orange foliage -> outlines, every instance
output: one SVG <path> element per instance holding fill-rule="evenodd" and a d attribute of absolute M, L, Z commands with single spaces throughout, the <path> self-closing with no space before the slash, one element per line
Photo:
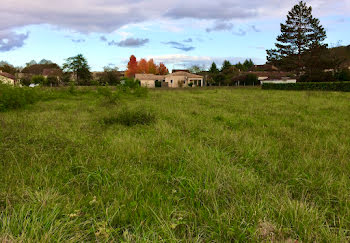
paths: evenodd
<path fill-rule="evenodd" d="M 153 58 L 148 61 L 147 60 L 143 58 L 138 62 L 135 56 L 133 55 L 132 55 L 128 64 L 128 68 L 126 72 L 126 76 L 129 77 L 135 77 L 136 72 L 137 73 L 148 74 L 152 74 L 165 75 L 169 73 L 168 69 L 166 67 L 162 62 L 158 65 L 155 64 Z"/>
<path fill-rule="evenodd" d="M 148 62 L 148 73 L 153 74 L 157 74 L 157 68 L 156 64 L 155 64 L 153 59 L 150 59 Z"/>
<path fill-rule="evenodd" d="M 128 64 L 128 68 L 126 72 L 126 76 L 129 77 L 134 77 L 138 70 L 137 71 L 138 67 L 138 63 L 136 58 L 133 54 L 130 58 L 130 60 Z"/>
<path fill-rule="evenodd" d="M 148 73 L 148 64 L 146 60 L 147 59 L 142 58 L 138 63 L 138 70 L 137 68 L 138 73 L 142 73 L 144 74 Z"/>
<path fill-rule="evenodd" d="M 166 66 L 162 63 L 161 62 L 157 68 L 157 74 L 161 75 L 165 75 L 169 73 L 168 68 L 167 70 Z"/>

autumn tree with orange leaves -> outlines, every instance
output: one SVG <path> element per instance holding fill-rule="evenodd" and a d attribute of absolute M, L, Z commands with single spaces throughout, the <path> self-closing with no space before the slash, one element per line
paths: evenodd
<path fill-rule="evenodd" d="M 161 62 L 157 68 L 157 74 L 161 75 L 165 75 L 169 73 L 168 68 L 167 70 L 166 66 L 162 63 Z"/>
<path fill-rule="evenodd" d="M 148 62 L 148 73 L 153 74 L 157 74 L 157 65 L 155 64 L 153 59 L 150 59 Z"/>
<path fill-rule="evenodd" d="M 138 70 L 137 68 L 138 73 L 146 74 L 149 73 L 148 66 L 148 61 L 147 63 L 146 59 L 142 58 L 138 63 Z"/>
<path fill-rule="evenodd" d="M 127 67 L 128 67 L 128 68 L 126 72 L 126 76 L 130 78 L 133 77 L 135 77 L 136 72 L 137 74 L 138 68 L 138 63 L 136 58 L 133 54 L 130 58 L 130 60 Z"/>
<path fill-rule="evenodd" d="M 128 68 L 126 72 L 126 76 L 129 77 L 135 77 L 135 74 L 139 73 L 146 74 L 150 74 L 165 75 L 169 73 L 168 69 L 166 67 L 162 62 L 158 65 L 155 64 L 153 59 L 147 60 L 143 58 L 139 61 L 137 61 L 136 56 L 132 55 L 128 64 Z"/>

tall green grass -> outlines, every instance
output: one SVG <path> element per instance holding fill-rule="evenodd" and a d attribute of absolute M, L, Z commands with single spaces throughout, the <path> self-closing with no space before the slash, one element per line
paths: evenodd
<path fill-rule="evenodd" d="M 28 88 L 22 88 L 10 86 L 11 85 L 0 84 L 0 111 L 6 111 L 6 110 L 19 108 L 24 106 L 27 104 L 32 104 L 39 100 L 39 95 L 36 89 L 31 90 Z"/>
<path fill-rule="evenodd" d="M 67 90 L 63 88 L 57 89 L 44 88 L 38 87 L 33 88 L 25 87 L 12 86 L 4 84 L 0 84 L 0 111 L 6 111 L 14 109 L 22 108 L 30 104 L 36 103 L 40 101 L 45 101 L 60 98 L 65 98 L 71 94 Z"/>
<path fill-rule="evenodd" d="M 146 98 L 136 98 L 131 95 L 123 97 L 121 103 L 105 105 L 97 91 L 92 90 L 51 100 L 0 114 L 0 241 L 57 242 L 120 242 L 173 242 L 178 241 L 189 242 L 349 242 L 350 216 L 350 168 L 349 163 L 350 149 L 350 97 L 350 93 L 324 92 L 268 91 L 257 89 L 190 89 L 192 90 L 151 91 Z M 138 119 L 142 122 L 132 126 L 126 125 Z M 111 118 L 110 122 L 103 122 L 105 118 Z"/>

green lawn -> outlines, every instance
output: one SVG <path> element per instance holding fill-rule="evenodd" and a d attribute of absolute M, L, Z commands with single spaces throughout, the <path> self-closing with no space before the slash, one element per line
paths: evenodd
<path fill-rule="evenodd" d="M 321 92 L 267 91 L 253 89 L 213 89 L 159 90 L 151 91 L 146 98 L 129 97 L 116 104 L 109 104 L 94 91 L 38 103 L 16 110 L 0 113 L 0 241 L 62 242 L 101 241 L 177 241 L 192 242 L 263 241 L 342 242 L 350 240 L 350 93 Z M 131 114 L 145 123 L 127 126 L 122 124 L 120 117 L 131 118 Z M 146 111 L 139 116 L 133 111 Z"/>

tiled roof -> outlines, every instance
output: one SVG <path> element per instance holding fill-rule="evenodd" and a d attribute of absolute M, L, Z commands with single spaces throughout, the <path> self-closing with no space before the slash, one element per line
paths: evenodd
<path fill-rule="evenodd" d="M 203 76 L 198 75 L 187 72 L 182 71 L 178 71 L 180 72 L 177 72 L 166 75 L 166 77 L 179 76 L 185 76 L 189 78 L 203 78 Z"/>
<path fill-rule="evenodd" d="M 203 76 L 198 75 L 187 72 L 180 71 L 166 75 L 162 75 L 146 74 L 136 74 L 135 77 L 136 79 L 143 80 L 162 80 L 166 78 L 164 77 L 184 76 L 188 78 L 203 78 Z"/>
<path fill-rule="evenodd" d="M 0 76 L 6 77 L 14 80 L 17 78 L 13 75 L 5 72 L 0 72 Z"/>
<path fill-rule="evenodd" d="M 42 75 L 45 76 L 60 76 L 62 73 L 63 72 L 59 69 L 53 68 L 49 68 L 51 69 L 44 69 Z"/>
<path fill-rule="evenodd" d="M 137 79 L 144 80 L 162 80 L 166 77 L 162 75 L 146 74 L 135 74 L 135 78 Z"/>

